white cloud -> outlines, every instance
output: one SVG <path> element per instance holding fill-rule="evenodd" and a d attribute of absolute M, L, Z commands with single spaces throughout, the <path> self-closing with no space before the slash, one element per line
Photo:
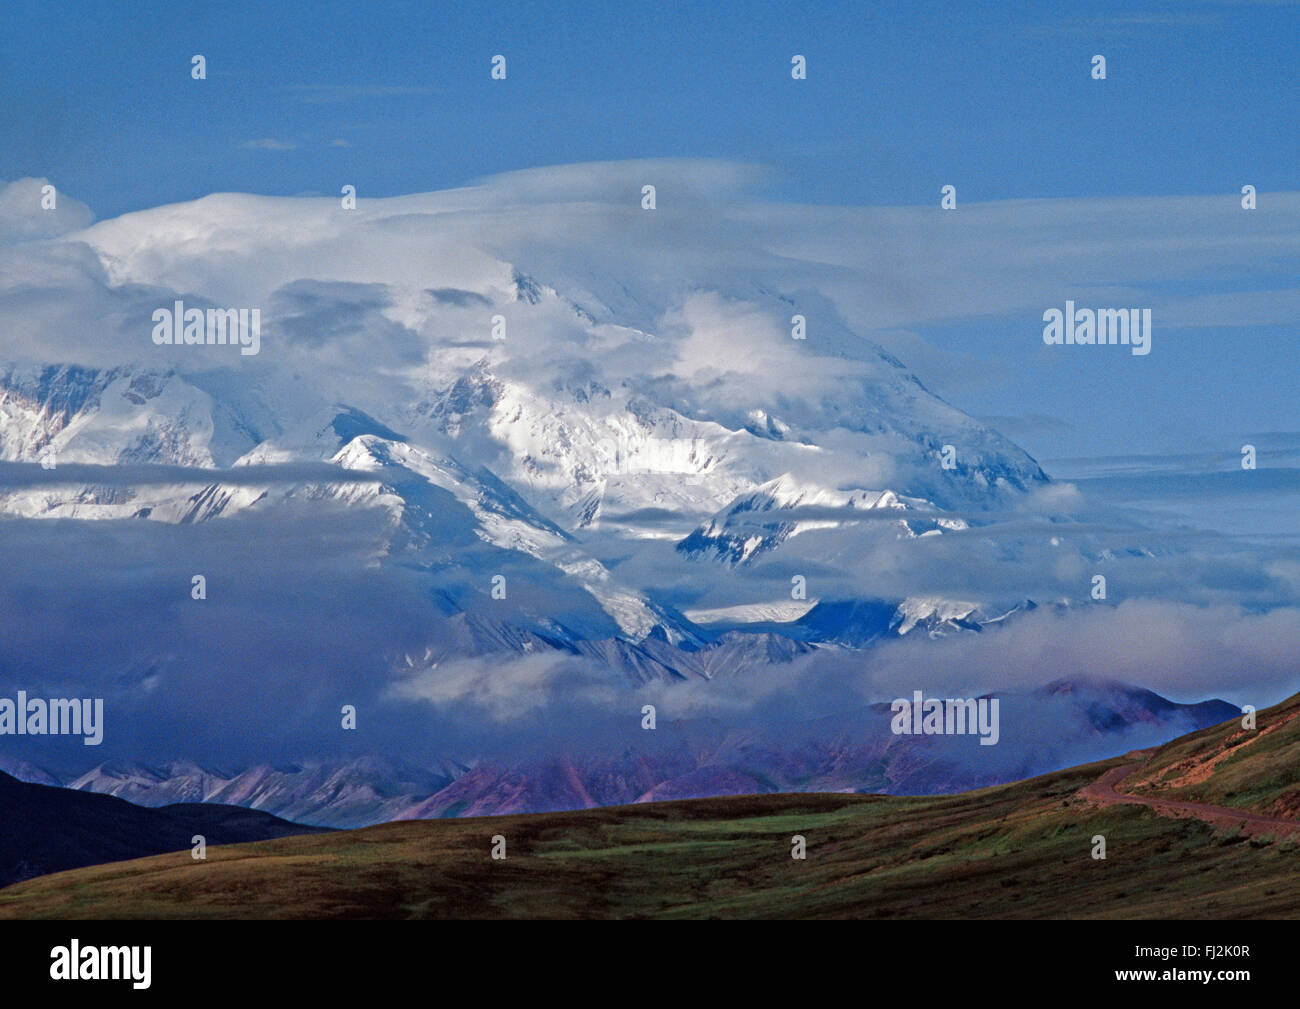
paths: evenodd
<path fill-rule="evenodd" d="M 296 142 L 271 138 L 256 139 L 244 141 L 239 145 L 241 149 L 258 150 L 277 152 L 296 150 L 300 145 Z"/>
<path fill-rule="evenodd" d="M 0 182 L 0 246 L 37 239 L 54 238 L 85 227 L 90 224 L 94 216 L 86 205 L 59 191 L 55 185 L 51 198 L 46 188 L 54 185 L 46 178 L 24 178 L 8 183 Z M 44 208 L 52 197 L 54 204 L 49 210 Z"/>

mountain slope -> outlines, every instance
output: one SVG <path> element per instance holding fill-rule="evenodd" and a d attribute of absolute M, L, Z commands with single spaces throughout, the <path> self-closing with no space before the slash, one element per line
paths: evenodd
<path fill-rule="evenodd" d="M 361 826 L 390 819 L 453 781 L 466 768 L 454 765 L 428 769 L 369 756 L 346 761 L 307 760 L 274 766 L 260 763 L 237 771 L 205 768 L 186 760 L 159 767 L 111 763 L 101 764 L 64 783 L 68 788 L 117 796 L 139 805 L 154 807 L 183 803 L 249 808 L 299 823 L 332 828 Z"/>
<path fill-rule="evenodd" d="M 230 844 L 318 832 L 322 829 L 295 824 L 264 813 L 233 806 L 183 803 L 149 810 L 115 797 L 17 781 L 7 774 L 0 774 L 0 879 L 4 884 L 87 865 L 133 859 L 169 850 L 189 859 L 193 835 L 202 834 L 209 845 Z"/>
<path fill-rule="evenodd" d="M 63 359 L 0 363 L 0 462 L 215 468 L 327 463 L 381 474 L 377 484 L 221 481 L 195 486 L 131 480 L 0 485 L 0 514 L 39 518 L 141 518 L 169 524 L 214 521 L 249 512 L 276 515 L 304 502 L 383 510 L 392 519 L 380 564 L 395 580 L 414 567 L 443 611 L 475 612 L 485 591 L 479 570 L 518 576 L 556 611 L 527 607 L 524 592 L 493 599 L 498 620 L 547 639 L 641 642 L 654 633 L 693 649 L 706 638 L 678 612 L 714 580 L 699 569 L 713 559 L 749 564 L 810 536 L 827 569 L 846 574 L 873 542 L 965 530 L 966 517 L 1014 505 L 1049 482 L 1038 464 L 1006 437 L 954 409 L 807 287 L 820 264 L 751 249 L 735 238 L 713 238 L 704 274 L 680 255 L 697 253 L 692 216 L 666 208 L 658 219 L 688 225 L 650 238 L 661 266 L 649 272 L 605 252 L 600 243 L 625 227 L 629 208 L 604 201 L 506 208 L 489 186 L 367 202 L 344 215 L 333 201 L 222 195 L 105 220 L 67 239 L 102 268 L 98 281 L 122 298 L 117 362 L 99 367 Z M 182 296 L 192 305 L 259 305 L 264 323 L 260 353 L 252 357 L 218 346 L 156 346 L 150 338 L 152 309 Z M 817 339 L 792 341 L 787 323 L 801 296 L 817 308 Z M 587 222 L 586 238 L 557 246 L 549 241 L 555 212 Z M 693 675 L 683 661 L 664 672 L 629 669 L 631 683 Z M 719 582 L 705 609 L 753 602 L 726 597 L 740 582 Z M 956 449 L 955 462 L 939 464 L 945 444 Z"/>
<path fill-rule="evenodd" d="M 1294 841 L 1225 834 L 1195 817 L 1170 818 L 1136 805 L 1102 805 L 1087 796 L 1097 783 L 1132 761 L 1122 756 L 1012 784 L 956 795 L 913 799 L 846 795 L 753 795 L 491 819 L 394 823 L 356 831 L 217 849 L 202 867 L 173 854 L 30 881 L 0 892 L 0 917 L 174 917 L 621 918 L 625 917 L 1082 918 L 1130 919 L 1300 917 Z M 1160 764 L 1189 745 L 1181 738 L 1156 751 L 1150 759 Z M 1267 775 L 1271 768 L 1267 754 L 1241 759 Z M 806 860 L 790 858 L 795 834 L 806 842 Z M 505 837 L 506 859 L 491 858 L 494 836 Z M 1106 859 L 1092 858 L 1097 834 L 1106 837 Z"/>
<path fill-rule="evenodd" d="M 1267 815 L 1294 818 L 1300 815 L 1300 695 L 1256 713 L 1255 728 L 1244 728 L 1242 716 L 1164 745 L 1124 784 L 1127 791 L 1148 797 L 1178 799 L 1239 808 Z"/>

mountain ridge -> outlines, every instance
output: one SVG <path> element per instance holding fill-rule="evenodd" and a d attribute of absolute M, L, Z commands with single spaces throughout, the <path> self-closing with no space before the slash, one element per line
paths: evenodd
<path fill-rule="evenodd" d="M 559 750 L 522 759 L 450 759 L 432 768 L 370 756 L 347 760 L 310 759 L 278 767 L 261 763 L 244 769 L 213 770 L 184 759 L 159 768 L 112 761 L 61 781 L 70 788 L 112 795 L 155 807 L 179 801 L 228 803 L 266 811 L 297 822 L 341 829 L 422 817 L 501 815 L 729 794 L 742 785 L 754 792 L 852 791 L 891 794 L 942 794 L 1014 780 L 1067 765 L 1075 754 L 1092 754 L 1109 746 L 1157 743 L 1183 730 L 1198 729 L 1240 716 L 1238 708 L 1218 700 L 1179 705 L 1151 691 L 1103 679 L 1056 681 L 1016 695 L 1002 692 L 1003 752 L 995 763 L 968 758 L 965 738 L 891 735 L 889 704 L 866 705 L 855 718 L 818 719 L 792 730 L 710 728 L 708 724 L 677 723 L 664 729 L 672 738 L 604 754 Z M 1015 727 L 1026 720 L 1051 726 L 1050 738 Z M 58 779 L 38 767 L 25 770 L 50 782 Z M 23 769 L 11 761 L 0 761 L 0 767 Z"/>

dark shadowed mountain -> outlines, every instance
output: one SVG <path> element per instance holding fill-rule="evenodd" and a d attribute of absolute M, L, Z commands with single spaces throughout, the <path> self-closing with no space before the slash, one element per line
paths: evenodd
<path fill-rule="evenodd" d="M 323 828 L 302 826 L 259 811 L 218 804 L 183 803 L 154 808 L 141 807 L 112 796 L 23 782 L 0 772 L 0 886 L 54 872 L 170 852 L 183 852 L 187 862 L 194 835 L 201 834 L 209 845 L 238 843 L 320 832 Z"/>

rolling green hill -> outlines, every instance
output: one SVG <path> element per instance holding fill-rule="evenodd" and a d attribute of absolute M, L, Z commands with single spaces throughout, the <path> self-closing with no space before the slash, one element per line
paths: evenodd
<path fill-rule="evenodd" d="M 0 917 L 110 918 L 515 917 L 1213 918 L 1300 917 L 1300 861 L 1295 838 L 1213 827 L 1194 816 L 1166 817 L 1139 805 L 1101 805 L 1078 794 L 1110 770 L 1142 760 L 1132 755 L 1007 785 L 950 796 L 906 798 L 836 794 L 745 796 L 479 819 L 398 822 L 357 830 L 211 848 L 206 862 L 193 862 L 188 851 L 54 874 L 0 890 Z M 1233 797 L 1272 808 L 1289 794 L 1284 777 L 1300 696 L 1261 714 L 1259 740 L 1242 747 L 1233 721 L 1157 748 L 1124 787 L 1192 761 L 1207 770 L 1195 793 L 1228 803 Z M 791 859 L 792 836 L 806 838 L 807 859 Z M 506 859 L 490 857 L 493 835 L 506 837 Z M 1093 859 L 1093 837 L 1106 836 L 1106 859 Z"/>

